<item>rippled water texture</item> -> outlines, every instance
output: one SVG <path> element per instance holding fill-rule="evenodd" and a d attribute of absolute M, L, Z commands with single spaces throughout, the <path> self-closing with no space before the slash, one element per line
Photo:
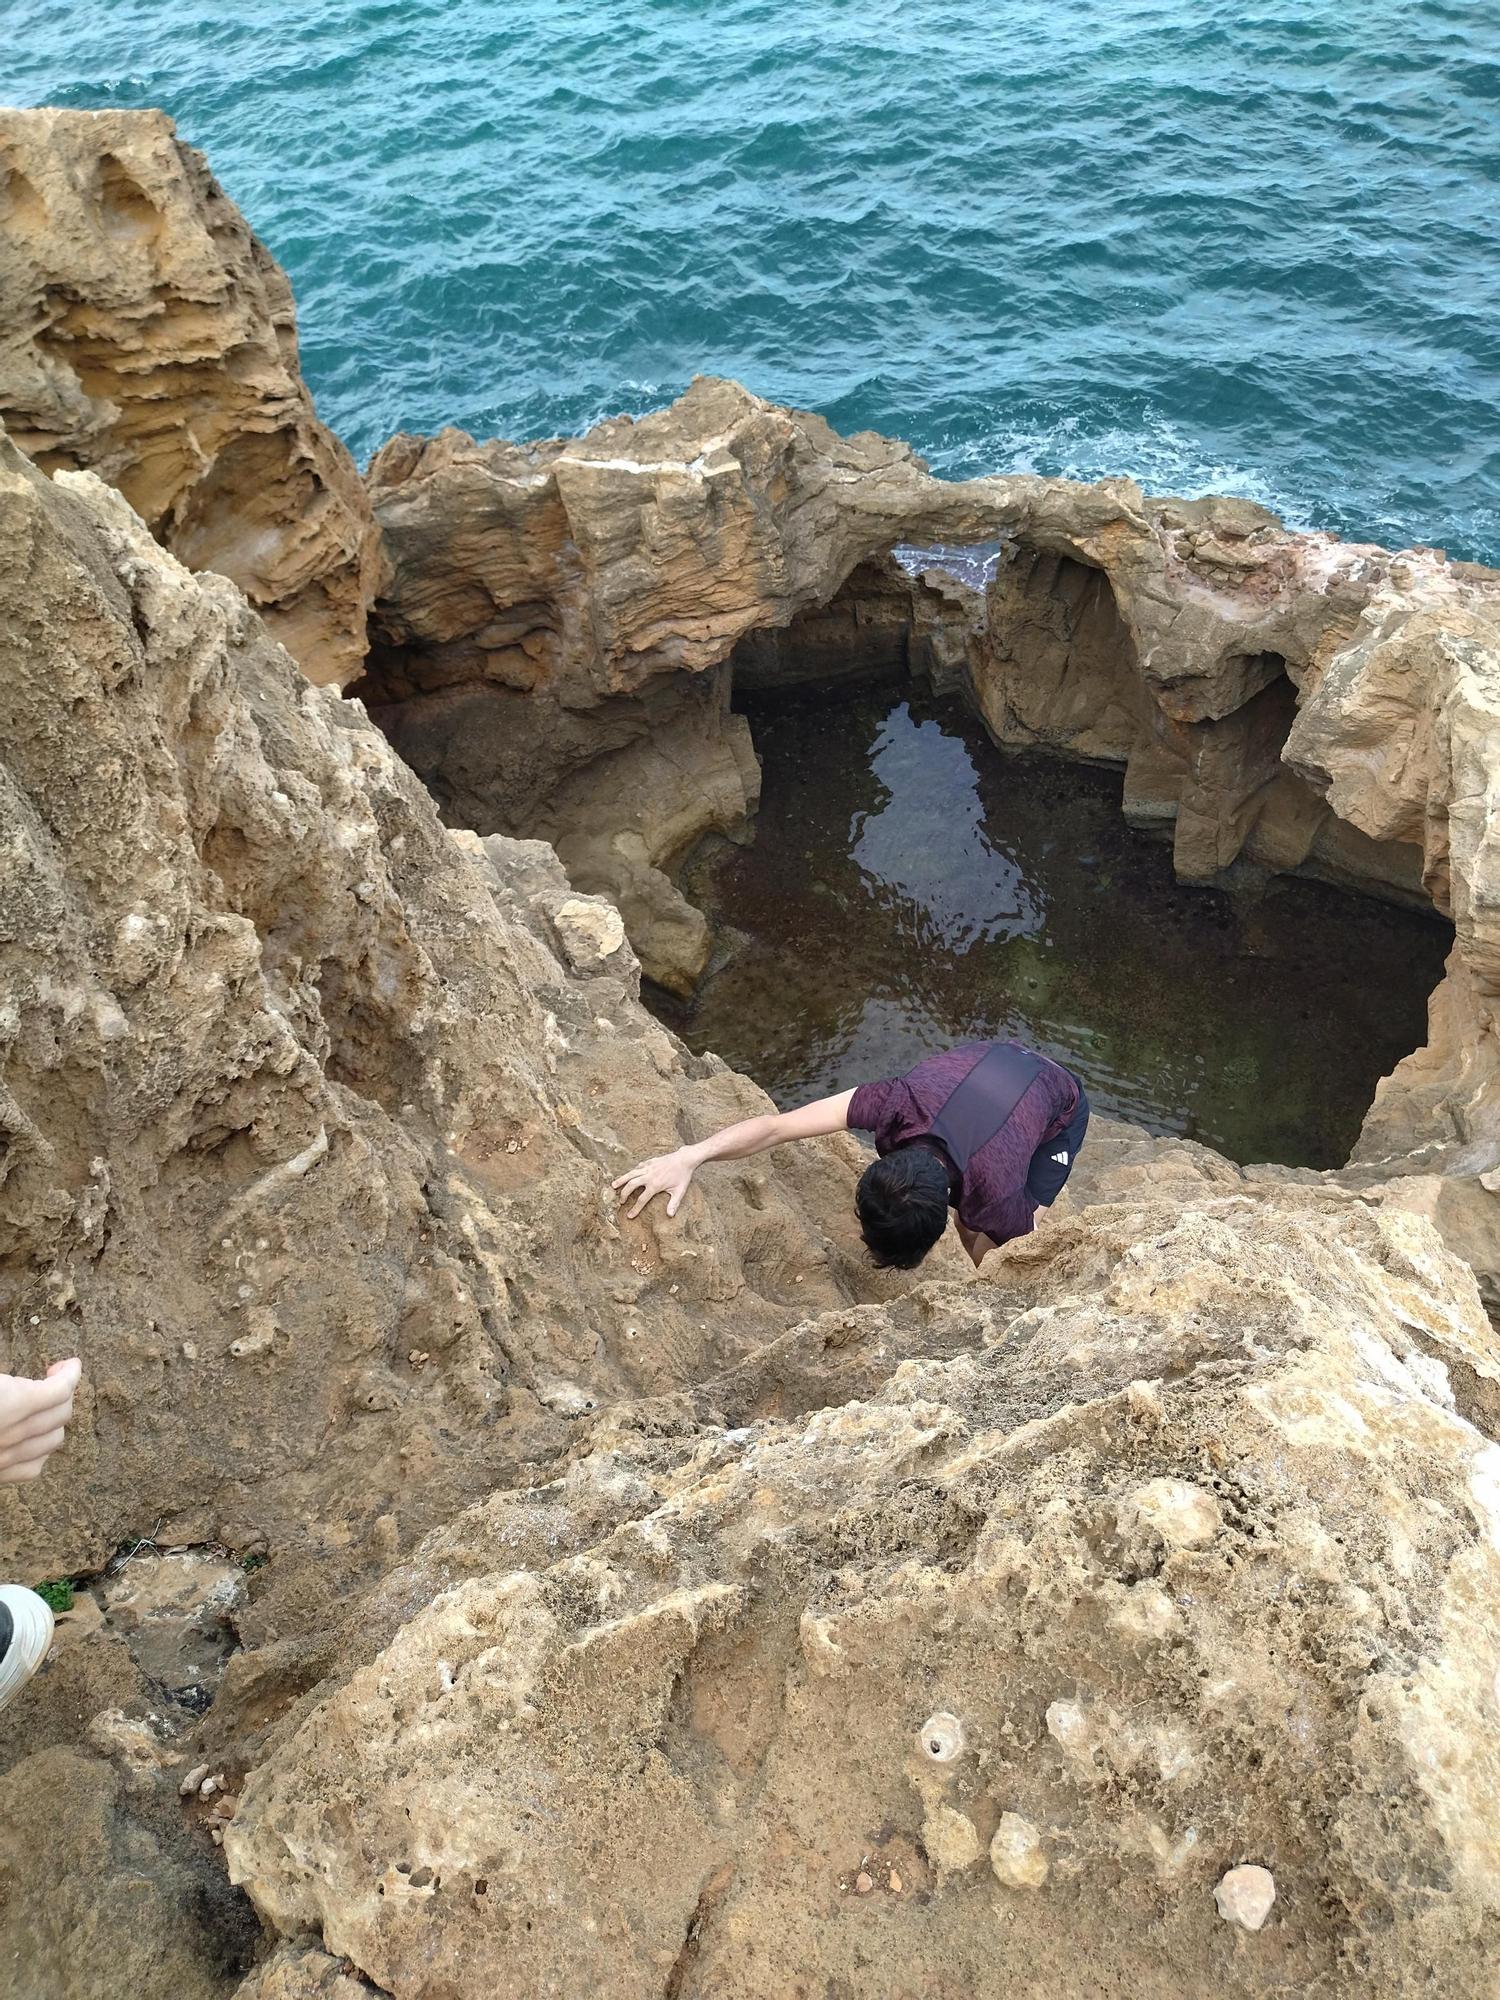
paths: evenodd
<path fill-rule="evenodd" d="M 300 304 L 306 370 L 324 414 L 362 456 L 395 430 L 456 423 L 480 436 L 572 433 L 603 413 L 657 406 L 700 370 L 916 443 L 939 471 L 1132 472 L 1156 490 L 1247 492 L 1303 522 L 1500 561 L 1496 398 L 1500 284 L 1495 253 L 1500 9 L 1402 0 L 1170 0 L 1012 0 L 1010 5 L 696 0 L 305 0 L 212 8 L 193 0 L 8 0 L 0 97 L 80 106 L 160 104 L 175 115 L 290 272 Z"/>
<path fill-rule="evenodd" d="M 1379 1077 L 1425 1039 L 1425 1007 L 1453 933 L 1440 922 L 1309 882 L 1273 880 L 1257 896 L 1187 888 L 1174 883 L 1168 846 L 1124 825 L 1119 775 L 997 751 L 961 704 L 890 687 L 849 698 L 768 696 L 749 710 L 766 784 L 753 845 L 712 849 L 687 875 L 688 891 L 728 929 L 728 957 L 689 1012 L 667 1011 L 688 1041 L 753 1074 L 783 1107 L 896 1072 L 949 1042 L 1011 1033 L 1076 1069 L 1097 1108 L 1163 1132 L 1186 1133 L 1237 1159 L 1325 1167 L 1345 1162 Z"/>

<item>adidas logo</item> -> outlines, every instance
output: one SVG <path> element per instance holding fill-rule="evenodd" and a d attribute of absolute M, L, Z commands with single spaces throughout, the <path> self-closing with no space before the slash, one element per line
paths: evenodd
<path fill-rule="evenodd" d="M 1069 1156 L 1066 1151 L 1062 1151 L 1050 1156 L 1055 1163 L 1066 1166 L 1069 1160 Z"/>

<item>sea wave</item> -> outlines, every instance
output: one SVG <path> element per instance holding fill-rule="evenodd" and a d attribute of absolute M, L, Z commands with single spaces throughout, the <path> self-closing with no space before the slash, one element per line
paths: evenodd
<path fill-rule="evenodd" d="M 22 102 L 164 105 L 288 268 L 298 297 L 305 370 L 324 414 L 362 458 L 394 431 L 457 424 L 479 435 L 552 436 L 667 401 L 697 372 L 733 374 L 757 392 L 909 440 L 941 472 L 1129 473 L 1154 490 L 1245 493 L 1300 524 L 1500 561 L 1500 264 L 1493 225 L 1500 174 L 1500 48 L 1491 7 L 1452 0 L 1255 0 L 1083 0 L 1069 9 L 1023 0 L 998 11 L 971 0 L 848 0 L 815 10 L 778 0 L 652 0 L 308 0 L 296 9 L 212 9 L 205 0 L 10 0 L 8 88 Z"/>

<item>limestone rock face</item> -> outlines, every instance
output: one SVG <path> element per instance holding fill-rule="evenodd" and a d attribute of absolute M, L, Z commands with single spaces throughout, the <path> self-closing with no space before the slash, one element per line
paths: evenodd
<path fill-rule="evenodd" d="M 552 838 L 586 886 L 616 898 L 650 976 L 682 993 L 708 960 L 708 930 L 670 880 L 696 835 L 754 806 L 723 677 L 754 687 L 828 677 L 852 662 L 967 690 L 996 739 L 1124 765 L 1126 817 L 1170 835 L 1179 876 L 1208 882 L 1239 861 L 1301 870 L 1435 907 L 1458 931 L 1447 978 L 1432 1003 L 1432 1039 L 1383 1086 L 1355 1157 L 1357 1183 L 1434 1219 L 1500 1305 L 1499 887 L 1490 829 L 1500 803 L 1500 576 L 1423 550 L 1402 554 L 1287 530 L 1267 511 L 1237 500 L 1150 499 L 1124 479 L 1089 485 L 1026 476 L 939 482 L 904 448 L 869 436 L 841 439 L 819 419 L 768 405 L 731 383 L 700 380 L 671 409 L 539 446 L 477 445 L 460 433 L 393 440 L 372 465 L 371 492 L 395 565 L 364 690 L 378 720 L 460 823 Z"/>
<path fill-rule="evenodd" d="M 1459 566 L 1295 535 L 1244 503 L 1149 500 L 1128 482 L 934 481 L 910 453 L 706 382 L 659 416 L 534 448 L 396 439 L 371 476 L 395 568 L 364 690 L 460 827 L 451 832 L 359 704 L 308 683 L 230 579 L 244 583 L 313 672 L 358 653 L 369 531 L 297 383 L 285 282 L 163 119 L 34 113 L 6 125 L 4 200 L 26 326 L 0 350 L 4 402 L 37 464 L 0 439 L 0 1365 L 29 1373 L 75 1350 L 87 1370 L 72 1441 L 41 1483 L 0 1493 L 8 1565 L 27 1577 L 93 1569 L 133 1535 L 270 1554 L 249 1577 L 218 1547 L 102 1581 L 0 1733 L 0 1956 L 29 1994 L 171 1991 L 209 2000 L 476 2000 L 496 1993 L 772 2000 L 788 1993 L 961 1996 L 1470 1996 L 1491 1986 L 1500 1888 L 1500 1353 L 1473 1273 L 1500 1300 L 1500 1094 L 1495 1085 L 1496 579 Z M 1046 1227 L 970 1270 L 949 1241 L 916 1285 L 871 1274 L 854 1245 L 852 1140 L 702 1174 L 678 1217 L 621 1218 L 607 1181 L 628 1163 L 765 1105 L 749 1083 L 685 1051 L 639 1007 L 640 974 L 690 987 L 707 945 L 670 874 L 705 828 L 732 834 L 755 801 L 754 759 L 727 705 L 731 679 L 796 680 L 845 655 L 968 688 L 997 738 L 1124 764 L 1127 812 L 1171 832 L 1180 873 L 1206 879 L 1239 856 L 1430 896 L 1457 932 L 1428 1043 L 1381 1090 L 1354 1162 L 1337 1176 L 1248 1168 L 1102 1121 Z"/>
<path fill-rule="evenodd" d="M 8 1369 L 31 1372 L 66 1352 L 83 1355 L 86 1382 L 69 1448 L 40 1484 L 0 1491 L 0 1532 L 22 1575 L 93 1568 L 131 1533 L 250 1546 L 321 1536 L 345 1546 L 374 1529 L 408 1539 L 539 1452 L 549 1456 L 590 1407 L 688 1384 L 774 1337 L 811 1308 L 890 1292 L 857 1252 L 853 1140 L 702 1176 L 674 1224 L 619 1221 L 607 1179 L 634 1160 L 766 1105 L 762 1094 L 712 1060 L 695 1061 L 637 1005 L 637 967 L 611 906 L 577 897 L 550 848 L 446 835 L 420 787 L 354 705 L 306 684 L 227 580 L 190 574 L 155 543 L 121 497 L 88 473 L 45 477 L 0 440 L 0 807 L 8 860 L 0 890 L 0 1075 L 6 1143 L 0 1198 L 0 1289 Z"/>
<path fill-rule="evenodd" d="M 193 569 L 214 570 L 237 582 L 313 681 L 345 683 L 364 662 L 366 611 L 384 573 L 378 537 L 360 478 L 346 450 L 318 421 L 298 369 L 294 306 L 286 277 L 213 179 L 200 155 L 176 139 L 171 121 L 158 111 L 0 111 L 0 418 L 17 444 L 46 468 L 91 468 L 122 491 L 161 541 Z"/>
<path fill-rule="evenodd" d="M 1453 917 L 1457 937 L 1446 980 L 1430 1004 L 1429 1041 L 1382 1084 L 1356 1150 L 1355 1166 L 1374 1170 L 1397 1160 L 1401 1174 L 1429 1183 L 1409 1190 L 1412 1204 L 1439 1217 L 1446 1234 L 1488 1274 L 1496 1263 L 1483 1241 L 1493 1229 L 1500 1147 L 1500 864 L 1493 830 L 1500 816 L 1500 576 L 1447 565 L 1427 551 L 1397 562 L 1364 611 L 1349 644 L 1306 678 L 1285 759 L 1323 789 L 1345 822 L 1373 841 L 1409 841 L 1422 855 L 1424 879 L 1435 903 Z"/>
<path fill-rule="evenodd" d="M 224 1839 L 232 1872 L 279 1931 L 315 1935 L 391 1995 L 572 1992 L 770 1999 L 792 1978 L 877 1995 L 1391 1993 L 1423 1988 L 1455 2000 L 1484 1989 L 1500 1881 L 1493 1827 L 1500 1782 L 1496 1346 L 1469 1275 L 1420 1220 L 1315 1186 L 1242 1183 L 1236 1192 L 1167 1199 L 1129 1175 L 988 1262 L 980 1284 L 914 1292 L 881 1385 L 857 1399 L 810 1397 L 726 1429 L 661 1407 L 598 1419 L 548 1484 L 477 1505 L 393 1575 L 350 1633 L 344 1662 L 274 1735 Z M 1276 1877 L 1275 1922 L 1252 1945 L 1220 1917 L 1214 1889 L 1249 1853 Z M 841 1353 L 862 1336 L 837 1314 Z"/>

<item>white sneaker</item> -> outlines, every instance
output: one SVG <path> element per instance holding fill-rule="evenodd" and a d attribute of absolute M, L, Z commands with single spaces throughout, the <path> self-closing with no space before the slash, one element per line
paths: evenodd
<path fill-rule="evenodd" d="M 0 1709 L 4 1708 L 34 1675 L 47 1657 L 53 1639 L 54 1623 L 52 1611 L 39 1595 L 22 1585 L 0 1584 L 0 1603 L 9 1614 L 11 1630 L 8 1642 L 0 1656 Z M 0 1617 L 0 1628 L 6 1621 Z"/>

